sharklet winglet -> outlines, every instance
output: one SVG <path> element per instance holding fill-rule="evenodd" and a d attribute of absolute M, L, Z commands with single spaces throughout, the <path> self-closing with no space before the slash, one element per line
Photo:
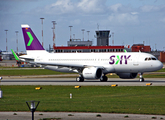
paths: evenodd
<path fill-rule="evenodd" d="M 21 60 L 19 58 L 13 50 L 12 48 L 11 50 L 16 60 Z"/>
<path fill-rule="evenodd" d="M 124 49 L 124 52 L 127 53 L 126 49 Z"/>

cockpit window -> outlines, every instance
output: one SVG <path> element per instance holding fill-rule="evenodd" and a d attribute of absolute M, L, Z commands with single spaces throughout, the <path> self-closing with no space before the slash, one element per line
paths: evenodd
<path fill-rule="evenodd" d="M 155 58 L 150 58 L 153 60 L 158 60 Z"/>
<path fill-rule="evenodd" d="M 148 57 L 150 58 L 145 58 L 145 61 L 156 60 L 158 60 L 154 57 Z"/>

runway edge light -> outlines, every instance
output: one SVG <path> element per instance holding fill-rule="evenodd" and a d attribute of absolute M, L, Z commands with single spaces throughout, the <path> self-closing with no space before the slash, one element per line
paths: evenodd
<path fill-rule="evenodd" d="M 0 88 L 0 100 L 2 98 L 3 94 L 3 93 Z"/>
<path fill-rule="evenodd" d="M 72 93 L 70 93 L 70 99 L 72 99 Z"/>
<path fill-rule="evenodd" d="M 80 88 L 82 86 L 75 86 L 75 88 Z"/>
<path fill-rule="evenodd" d="M 2 98 L 3 94 L 2 90 L 1 89 L 1 80 L 4 78 L 0 77 L 0 100 Z"/>
<path fill-rule="evenodd" d="M 111 87 L 117 87 L 118 85 L 119 84 L 115 84 L 111 85 Z"/>
<path fill-rule="evenodd" d="M 41 87 L 35 87 L 36 90 L 41 90 L 43 88 Z"/>
<path fill-rule="evenodd" d="M 146 83 L 146 86 L 151 86 L 153 84 L 151 83 Z"/>

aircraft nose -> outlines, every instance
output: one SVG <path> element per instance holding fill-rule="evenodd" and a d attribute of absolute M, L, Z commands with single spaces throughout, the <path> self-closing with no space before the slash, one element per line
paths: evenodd
<path fill-rule="evenodd" d="M 163 68 L 163 66 L 162 62 L 158 61 L 155 67 L 156 67 L 157 70 L 159 70 Z"/>
<path fill-rule="evenodd" d="M 159 61 L 158 66 L 158 68 L 159 70 L 163 68 L 163 66 L 162 62 Z"/>

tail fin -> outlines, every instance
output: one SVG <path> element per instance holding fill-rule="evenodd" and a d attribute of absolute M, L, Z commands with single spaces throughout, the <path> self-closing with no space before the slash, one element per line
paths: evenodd
<path fill-rule="evenodd" d="M 35 35 L 29 26 L 30 25 L 24 24 L 26 25 L 21 25 L 23 33 L 25 44 L 26 50 L 44 50 L 44 49 Z"/>

